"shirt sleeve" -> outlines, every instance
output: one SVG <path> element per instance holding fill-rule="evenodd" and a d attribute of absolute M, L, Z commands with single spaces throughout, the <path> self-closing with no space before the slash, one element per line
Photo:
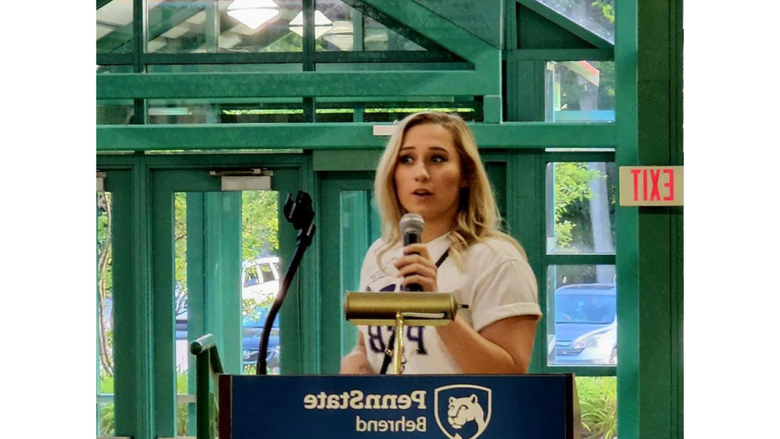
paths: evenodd
<path fill-rule="evenodd" d="M 478 331 L 494 322 L 508 317 L 524 315 L 542 316 L 538 302 L 537 283 L 534 275 L 527 262 L 514 258 L 510 258 L 501 262 L 493 269 L 480 276 L 475 283 L 475 293 L 471 308 L 474 329 Z"/>

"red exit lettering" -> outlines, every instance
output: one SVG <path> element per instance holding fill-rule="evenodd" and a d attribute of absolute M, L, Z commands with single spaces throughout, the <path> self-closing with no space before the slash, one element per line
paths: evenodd
<path fill-rule="evenodd" d="M 674 201 L 674 169 L 631 169 L 631 173 L 633 177 L 633 197 L 634 201 L 640 201 L 639 187 L 640 185 L 639 179 L 641 173 L 642 181 L 642 197 L 641 201 L 661 201 L 661 190 L 663 187 L 665 194 L 662 201 Z M 659 184 L 661 179 L 662 174 L 667 176 L 666 180 L 663 184 Z"/>

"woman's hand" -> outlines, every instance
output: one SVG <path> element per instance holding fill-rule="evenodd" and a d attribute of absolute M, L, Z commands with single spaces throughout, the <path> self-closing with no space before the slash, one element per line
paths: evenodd
<path fill-rule="evenodd" d="M 404 256 L 394 260 L 393 263 L 399 272 L 397 276 L 402 278 L 402 285 L 417 284 L 422 287 L 422 291 L 431 292 L 438 291 L 437 282 L 437 267 L 430 257 L 426 244 L 411 244 L 403 248 Z"/>

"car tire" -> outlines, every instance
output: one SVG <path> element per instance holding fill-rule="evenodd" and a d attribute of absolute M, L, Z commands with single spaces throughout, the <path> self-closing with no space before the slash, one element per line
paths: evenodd
<path fill-rule="evenodd" d="M 617 357 L 617 351 L 614 347 L 610 355 L 610 364 L 617 365 L 618 358 Z"/>

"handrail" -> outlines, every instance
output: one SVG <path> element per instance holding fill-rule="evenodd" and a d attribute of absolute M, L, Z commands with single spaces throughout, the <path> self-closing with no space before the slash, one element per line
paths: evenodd
<path fill-rule="evenodd" d="M 211 439 L 215 437 L 211 421 L 216 416 L 212 416 L 211 378 L 214 374 L 214 394 L 218 396 L 218 380 L 215 375 L 224 373 L 218 352 L 215 337 L 211 334 L 207 334 L 190 343 L 190 351 L 196 358 L 196 439 Z M 214 411 L 218 406 L 214 404 Z"/>

